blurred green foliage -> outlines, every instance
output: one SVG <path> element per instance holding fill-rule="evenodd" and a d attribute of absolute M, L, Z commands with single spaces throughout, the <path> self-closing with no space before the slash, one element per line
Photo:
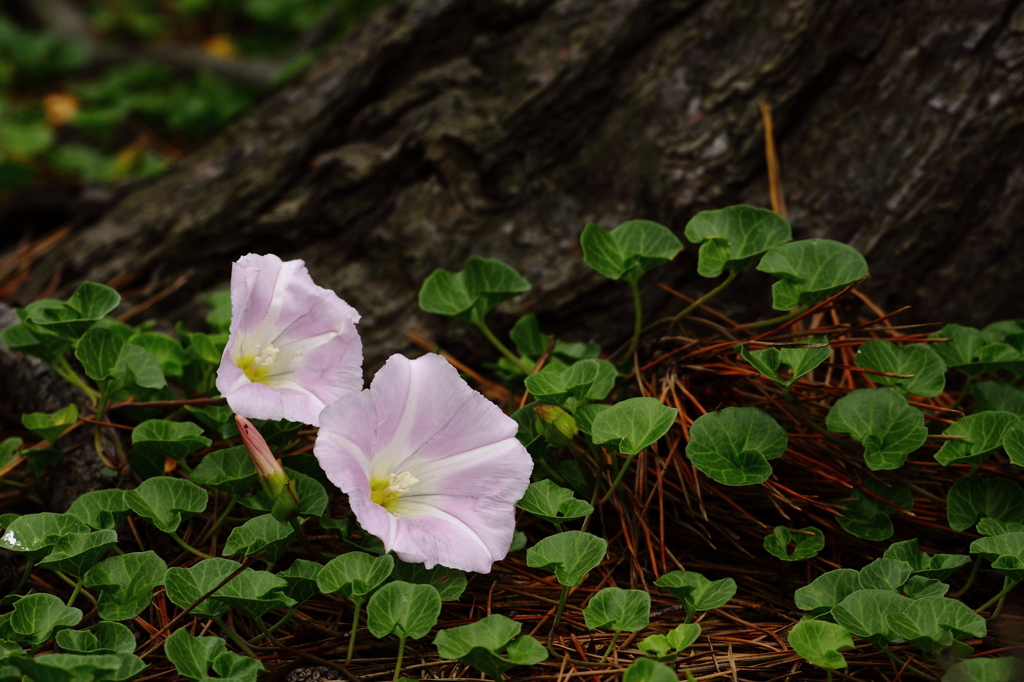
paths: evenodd
<path fill-rule="evenodd" d="M 65 178 L 96 183 L 158 175 L 253 104 L 261 94 L 254 86 L 234 82 L 205 69 L 187 74 L 163 64 L 126 58 L 109 60 L 101 66 L 92 62 L 87 42 L 58 36 L 34 26 L 25 17 L 5 14 L 0 4 L 0 201 L 35 178 Z M 128 56 L 140 46 L 159 45 L 162 49 L 201 50 L 219 60 L 253 60 L 280 65 L 270 80 L 274 86 L 295 75 L 312 62 L 322 45 L 311 49 L 305 46 L 307 34 L 325 29 L 330 38 L 337 38 L 365 15 L 392 0 L 86 0 L 73 4 L 87 16 L 91 37 L 103 45 L 119 48 Z"/>

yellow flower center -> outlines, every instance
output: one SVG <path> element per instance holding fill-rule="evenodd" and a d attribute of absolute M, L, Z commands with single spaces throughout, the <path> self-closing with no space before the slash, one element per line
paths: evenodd
<path fill-rule="evenodd" d="M 255 383 L 266 383 L 266 379 L 270 377 L 270 368 L 273 364 L 275 359 L 280 350 L 272 345 L 268 345 L 260 350 L 256 355 L 250 355 L 241 357 L 236 364 L 250 380 Z"/>
<path fill-rule="evenodd" d="M 406 471 L 401 474 L 390 474 L 388 479 L 374 478 L 370 481 L 371 501 L 383 507 L 389 512 L 394 513 L 397 505 L 403 493 L 407 492 L 410 487 L 419 482 L 410 472 Z"/>

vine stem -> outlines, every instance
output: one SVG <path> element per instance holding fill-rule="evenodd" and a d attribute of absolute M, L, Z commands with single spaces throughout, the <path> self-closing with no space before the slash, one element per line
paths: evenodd
<path fill-rule="evenodd" d="M 313 558 L 320 563 L 327 564 L 327 559 L 321 553 L 314 548 L 310 542 L 297 518 L 293 518 L 289 520 L 292 527 L 297 533 L 300 543 L 305 551 Z"/>
<path fill-rule="evenodd" d="M 231 628 L 225 623 L 222 617 L 215 616 L 211 619 L 227 634 L 229 638 L 251 658 L 259 660 L 250 648 L 247 642 L 243 639 Z M 267 635 L 271 640 L 277 642 L 273 635 Z M 257 620 L 266 634 L 266 628 L 262 626 L 262 622 Z"/>
<path fill-rule="evenodd" d="M 672 318 L 671 324 L 676 324 L 727 288 L 739 276 L 739 271 L 729 271 L 727 278 L 719 285 L 701 297 L 693 301 L 689 306 Z"/>
<path fill-rule="evenodd" d="M 533 368 L 528 366 L 518 357 L 509 350 L 494 334 L 483 320 L 472 322 L 484 335 L 495 348 L 519 369 L 527 375 L 533 374 Z"/>
<path fill-rule="evenodd" d="M 891 651 L 888 646 L 880 647 L 886 656 L 905 669 L 910 671 L 915 674 L 931 681 L 933 677 L 918 669 L 903 660 L 892 652 Z"/>
<path fill-rule="evenodd" d="M 60 353 L 51 366 L 58 375 L 84 392 L 93 403 L 97 403 L 100 397 L 100 393 L 86 383 L 71 367 L 64 355 Z"/>
<path fill-rule="evenodd" d="M 615 630 L 613 637 L 605 651 L 602 657 L 598 663 L 599 666 L 605 662 L 608 658 L 621 633 L 621 630 Z"/>
<path fill-rule="evenodd" d="M 203 534 L 203 535 L 197 544 L 202 544 L 212 537 L 213 535 L 227 519 L 230 512 L 237 502 L 237 495 L 231 495 L 231 499 L 225 507 L 220 516 L 207 532 Z"/>
<path fill-rule="evenodd" d="M 949 596 L 953 598 L 959 597 L 966 593 L 968 589 L 972 586 L 981 564 L 982 558 L 978 555 L 975 560 L 968 578 L 962 588 L 951 594 Z"/>
<path fill-rule="evenodd" d="M 634 305 L 634 329 L 632 338 L 628 347 L 619 361 L 621 363 L 625 362 L 633 355 L 637 348 L 642 330 L 642 304 L 638 282 L 634 280 L 630 279 L 628 283 L 631 289 Z"/>
<path fill-rule="evenodd" d="M 560 624 L 561 619 L 566 603 L 569 591 L 569 586 L 563 584 L 560 594 L 555 616 L 552 627 L 552 635 Z"/>
<path fill-rule="evenodd" d="M 733 331 L 748 329 L 752 329 L 781 324 L 802 314 L 808 310 L 809 306 L 802 305 L 785 314 L 778 317 L 740 325 L 734 328 Z"/>
<path fill-rule="evenodd" d="M 393 682 L 397 682 L 399 677 L 403 660 L 406 640 L 406 636 L 402 635 L 399 639 L 399 647 L 397 660 L 393 678 Z"/>
<path fill-rule="evenodd" d="M 358 631 L 358 625 L 361 613 L 361 602 L 355 603 L 355 611 L 354 611 L 352 628 L 350 633 L 345 665 L 348 666 L 352 660 L 357 631 Z"/>
<path fill-rule="evenodd" d="M 609 500 L 621 482 L 629 468 L 629 467 L 636 455 L 636 453 L 628 455 L 627 456 L 626 460 L 621 466 L 616 477 L 605 496 L 600 500 L 599 504 L 603 504 Z"/>
<path fill-rule="evenodd" d="M 27 559 L 26 567 L 17 585 L 11 593 L 12 594 L 19 592 L 23 587 L 35 564 L 35 561 L 30 555 Z"/>
<path fill-rule="evenodd" d="M 187 543 L 174 531 L 167 533 L 177 544 L 187 551 L 203 559 L 210 559 L 214 557 L 193 547 Z"/>
<path fill-rule="evenodd" d="M 1019 582 L 1012 580 L 1008 577 L 1004 577 L 1004 585 L 1002 590 L 997 594 L 978 608 L 973 611 L 978 614 L 979 614 L 995 603 L 1004 600 L 1006 596 Z M 992 617 L 995 617 L 998 613 L 999 609 L 997 608 Z"/>
<path fill-rule="evenodd" d="M 106 455 L 103 448 L 102 439 L 102 426 L 98 423 L 94 425 L 94 447 L 98 457 L 106 468 L 116 471 L 121 468 L 114 464 Z M 97 422 L 102 421 L 107 405 L 107 396 L 102 394 L 98 397 L 96 409 L 96 416 Z"/>

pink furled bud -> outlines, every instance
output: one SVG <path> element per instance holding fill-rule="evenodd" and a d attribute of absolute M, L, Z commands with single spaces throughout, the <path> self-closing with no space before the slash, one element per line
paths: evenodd
<path fill-rule="evenodd" d="M 300 504 L 293 480 L 289 478 L 284 470 L 280 459 L 275 458 L 268 444 L 252 423 L 244 417 L 236 414 L 235 421 L 242 439 L 256 468 L 262 488 L 273 504 L 271 512 L 275 519 L 285 522 L 298 516 Z"/>

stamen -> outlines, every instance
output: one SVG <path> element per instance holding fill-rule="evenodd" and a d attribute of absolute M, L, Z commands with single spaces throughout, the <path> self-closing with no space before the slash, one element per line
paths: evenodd
<path fill-rule="evenodd" d="M 395 508 L 401 497 L 405 493 L 413 486 L 420 481 L 408 471 L 399 474 L 389 474 L 388 479 L 375 478 L 370 481 L 371 500 L 393 514 L 397 513 Z"/>
<path fill-rule="evenodd" d="M 269 367 L 274 364 L 276 357 L 281 350 L 269 343 L 268 345 L 262 348 L 253 356 L 244 356 L 237 361 L 237 366 L 242 369 L 246 376 L 253 382 L 264 382 L 269 375 Z"/>

